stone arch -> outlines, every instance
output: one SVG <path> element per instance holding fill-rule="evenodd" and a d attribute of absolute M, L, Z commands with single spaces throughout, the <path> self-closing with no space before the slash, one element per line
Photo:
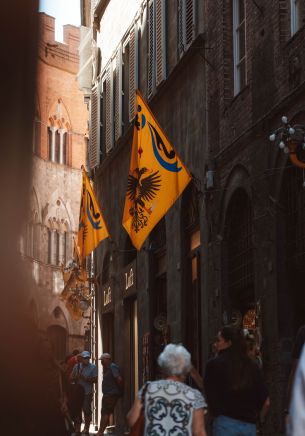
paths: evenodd
<path fill-rule="evenodd" d="M 48 208 L 47 212 L 45 216 L 45 220 L 46 224 L 49 219 L 57 218 L 56 219 L 62 220 L 69 225 L 69 229 L 72 231 L 76 230 L 76 226 L 74 218 L 70 204 L 64 200 L 62 196 L 59 193 L 57 189 L 51 194 L 50 200 L 48 204 Z"/>
<path fill-rule="evenodd" d="M 68 311 L 64 303 L 58 300 L 59 299 L 54 299 L 50 305 L 48 309 L 48 317 L 46 325 L 46 328 L 51 325 L 58 325 L 64 328 L 69 332 L 74 329 L 73 328 L 70 317 Z M 55 316 L 56 312 L 58 312 L 59 316 Z"/>

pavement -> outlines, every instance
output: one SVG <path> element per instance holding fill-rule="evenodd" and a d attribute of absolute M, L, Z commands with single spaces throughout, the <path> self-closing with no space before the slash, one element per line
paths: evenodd
<path fill-rule="evenodd" d="M 113 429 L 110 427 L 107 431 L 107 428 L 104 434 L 106 436 L 106 435 L 113 436 L 117 436 L 115 435 L 117 434 L 113 433 Z M 95 430 L 95 426 L 91 425 L 90 428 L 90 436 L 93 436 L 97 434 L 97 430 Z M 72 433 L 72 435 L 70 436 L 76 436 L 76 433 Z"/>

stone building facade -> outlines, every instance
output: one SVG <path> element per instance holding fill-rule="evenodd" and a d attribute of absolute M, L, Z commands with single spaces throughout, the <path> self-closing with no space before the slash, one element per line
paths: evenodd
<path fill-rule="evenodd" d="M 31 294 L 30 301 L 31 311 L 39 329 L 48 333 L 54 343 L 56 356 L 62 359 L 75 348 L 83 348 L 88 319 L 73 321 L 60 297 L 63 286 L 62 272 L 61 267 L 72 257 L 73 239 L 77 234 L 81 187 L 81 165 L 86 163 L 86 141 L 88 112 L 76 79 L 79 66 L 78 48 L 79 44 L 79 28 L 69 25 L 64 25 L 64 43 L 55 41 L 54 34 L 55 19 L 44 13 L 39 13 L 40 33 L 37 66 L 36 109 L 33 131 L 32 185 L 30 211 L 27 224 L 21 242 L 21 252 L 33 275 L 36 285 Z"/>
<path fill-rule="evenodd" d="M 266 434 L 284 434 L 283 414 L 294 339 L 298 328 L 305 323 L 305 307 L 302 301 L 302 271 L 305 265 L 304 248 L 304 205 L 305 197 L 302 169 L 294 167 L 288 155 L 268 140 L 270 133 L 281 125 L 281 118 L 284 114 L 292 124 L 305 122 L 305 72 L 304 68 L 305 10 L 303 2 L 285 1 L 274 2 L 224 1 L 219 9 L 213 1 L 207 1 L 207 8 L 207 78 L 209 121 L 209 164 L 214 176 L 214 186 L 205 192 L 205 206 L 209 225 L 206 269 L 210 338 L 216 332 L 220 324 L 244 316 L 248 309 L 255 308 L 257 318 L 256 322 L 263 354 L 264 372 L 270 391 L 272 407 L 264 430 Z"/>
<path fill-rule="evenodd" d="M 131 404 L 138 385 L 148 378 L 158 376 L 154 359 L 167 341 L 183 342 L 192 353 L 194 363 L 201 373 L 211 353 L 215 335 L 223 324 L 234 323 L 252 329 L 262 349 L 264 372 L 270 392 L 272 407 L 263 434 L 284 435 L 283 412 L 294 337 L 299 326 L 305 323 L 305 311 L 302 288 L 302 273 L 305 262 L 304 204 L 303 171 L 292 164 L 288 156 L 267 139 L 280 124 L 284 114 L 293 123 L 305 123 L 305 74 L 304 67 L 305 11 L 302 1 L 282 0 L 278 2 L 242 0 L 202 1 L 190 0 L 168 1 L 150 0 L 126 2 L 101 0 L 91 4 L 91 35 L 102 54 L 93 79 L 90 101 L 91 108 L 89 158 L 92 175 L 112 238 L 100 245 L 96 251 L 96 266 L 99 282 L 96 301 L 104 351 L 111 352 L 124 371 L 127 392 L 117 411 L 116 423 L 123 428 L 124 416 Z M 193 182 L 153 231 L 140 252 L 135 251 L 121 224 L 131 148 L 135 88 L 139 88 L 162 127 L 193 176 Z"/>

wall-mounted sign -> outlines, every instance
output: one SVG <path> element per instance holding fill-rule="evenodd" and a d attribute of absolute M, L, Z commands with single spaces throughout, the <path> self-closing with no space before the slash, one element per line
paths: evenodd
<path fill-rule="evenodd" d="M 123 297 L 129 296 L 135 294 L 137 290 L 136 281 L 136 260 L 132 262 L 123 269 L 122 278 L 122 285 Z"/>
<path fill-rule="evenodd" d="M 113 303 L 113 292 L 111 284 L 109 282 L 103 286 L 102 289 L 102 310 L 103 312 L 112 310 L 114 306 Z"/>

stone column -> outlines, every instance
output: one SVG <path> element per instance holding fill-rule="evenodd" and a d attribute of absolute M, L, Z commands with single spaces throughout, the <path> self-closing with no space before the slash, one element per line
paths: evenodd
<path fill-rule="evenodd" d="M 64 163 L 64 158 L 63 147 L 64 131 L 63 129 L 59 129 L 60 139 L 60 158 L 59 163 L 62 164 Z"/>
<path fill-rule="evenodd" d="M 50 129 L 52 133 L 51 150 L 51 161 L 54 162 L 55 162 L 55 133 L 56 129 L 52 126 L 51 128 L 50 126 Z"/>

